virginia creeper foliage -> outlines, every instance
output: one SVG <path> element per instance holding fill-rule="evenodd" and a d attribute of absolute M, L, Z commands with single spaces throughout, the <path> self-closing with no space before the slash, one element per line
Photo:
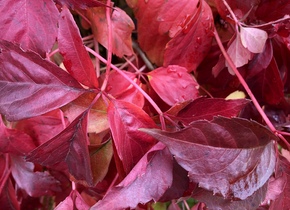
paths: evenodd
<path fill-rule="evenodd" d="M 0 207 L 5 210 L 36 209 L 93 209 L 169 209 L 173 210 L 186 209 L 239 209 L 243 210 L 270 209 L 290 209 L 289 191 L 290 179 L 290 25 L 290 1 L 254 0 L 115 0 L 21 0 L 0 1 Z"/>

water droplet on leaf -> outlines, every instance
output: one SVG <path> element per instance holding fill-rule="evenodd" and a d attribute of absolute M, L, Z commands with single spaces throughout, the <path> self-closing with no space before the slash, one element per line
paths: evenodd
<path fill-rule="evenodd" d="M 170 66 L 167 70 L 168 73 L 176 72 L 176 69 L 170 68 Z"/>
<path fill-rule="evenodd" d="M 202 44 L 202 40 L 201 37 L 197 37 L 196 40 L 196 41 L 198 44 Z"/>

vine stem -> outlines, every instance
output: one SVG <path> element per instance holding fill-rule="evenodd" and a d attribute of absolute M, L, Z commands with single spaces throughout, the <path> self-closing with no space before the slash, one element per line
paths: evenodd
<path fill-rule="evenodd" d="M 238 78 L 240 82 L 245 89 L 247 93 L 251 99 L 254 105 L 271 131 L 277 135 L 277 131 L 265 113 L 255 97 L 252 92 L 248 85 L 240 73 L 237 69 L 231 58 L 230 58 L 223 45 L 216 29 L 215 27 L 213 32 L 218 45 L 223 55 L 231 68 L 234 72 L 235 74 Z"/>
<path fill-rule="evenodd" d="M 111 67 L 112 55 L 112 30 L 111 13 L 111 0 L 107 0 L 106 17 L 107 21 L 108 35 L 108 40 L 107 57 L 107 61 L 105 77 L 104 81 L 101 88 L 101 91 L 104 91 L 106 88 L 108 81 L 108 79 Z"/>
<path fill-rule="evenodd" d="M 120 69 L 113 64 L 111 64 L 111 68 L 115 70 L 120 74 L 128 81 L 144 96 L 157 112 L 159 114 L 160 118 L 161 125 L 163 130 L 167 129 L 166 128 L 165 124 L 164 115 L 162 111 L 159 107 L 145 91 L 136 83 L 130 78 Z M 107 60 L 91 49 L 87 47 L 86 46 L 86 50 L 96 57 L 97 58 L 102 62 L 105 64 L 109 63 L 108 62 Z"/>

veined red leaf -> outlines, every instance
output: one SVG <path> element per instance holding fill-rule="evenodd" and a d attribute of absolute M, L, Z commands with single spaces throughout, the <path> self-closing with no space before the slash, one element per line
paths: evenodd
<path fill-rule="evenodd" d="M 270 200 L 271 201 L 269 210 L 284 209 L 289 209 L 290 207 L 290 189 L 289 185 L 290 177 L 290 165 L 289 161 L 285 158 L 281 156 L 280 157 L 278 170 L 275 175 L 275 178 L 271 179 L 270 180 L 268 189 L 265 201 L 267 204 Z"/>
<path fill-rule="evenodd" d="M 140 159 L 156 142 L 152 137 L 138 130 L 140 128 L 155 128 L 157 127 L 153 120 L 149 117 L 147 113 L 143 111 L 140 107 L 125 101 L 112 100 L 108 108 L 108 117 L 113 139 L 118 155 L 122 161 L 125 172 L 128 174 L 133 167 Z"/>
<path fill-rule="evenodd" d="M 1 208 L 5 209 L 6 210 L 19 210 L 20 208 L 20 207 L 19 203 L 17 199 L 15 190 L 13 187 L 12 181 L 9 178 L 3 185 L 3 189 L 1 190 L 0 197 L 0 204 Z"/>
<path fill-rule="evenodd" d="M 73 79 L 70 75 L 52 63 L 46 60 L 44 60 L 35 53 L 31 51 L 26 52 L 17 46 L 9 42 L 2 40 L 0 44 L 0 113 L 6 115 L 8 120 L 13 121 L 40 115 L 60 107 L 75 99 L 86 91 L 86 90 L 81 87 L 77 81 Z"/>
<path fill-rule="evenodd" d="M 19 155 L 23 155 L 28 153 L 35 148 L 35 146 L 31 137 L 25 133 L 19 130 L 6 128 L 0 116 L 0 153 L 7 153 Z M 21 142 L 21 147 L 19 147 L 19 142 Z"/>
<path fill-rule="evenodd" d="M 0 38 L 8 41 L 15 42 L 20 44 L 22 49 L 28 50 L 29 49 L 34 51 L 38 53 L 43 57 L 45 56 L 45 53 L 50 51 L 52 47 L 56 40 L 57 34 L 57 22 L 59 14 L 54 2 L 50 0 L 40 1 L 36 1 L 19 0 L 15 1 L 0 1 L 0 32 L 1 30 Z"/>
<path fill-rule="evenodd" d="M 179 66 L 175 65 L 171 65 L 165 68 L 161 67 L 152 71 L 147 74 L 148 75 L 150 84 L 152 87 L 162 100 L 164 100 L 167 104 L 172 106 L 177 103 L 197 98 L 199 94 L 198 89 L 198 83 L 194 80 L 193 76 L 188 73 L 186 68 Z"/>
<path fill-rule="evenodd" d="M 256 28 L 244 27 L 240 27 L 240 31 L 241 41 L 244 47 L 246 48 L 253 53 L 259 53 L 263 52 L 266 41 L 268 37 L 268 35 L 266 31 Z"/>
<path fill-rule="evenodd" d="M 164 1 L 158 13 L 157 21 L 159 22 L 159 32 L 160 34 L 164 34 L 169 33 L 169 37 L 172 38 L 184 27 L 186 26 L 191 19 L 193 14 L 196 12 L 197 4 L 200 2 L 195 0 L 181 1 L 175 1 L 171 0 L 169 1 Z"/>
<path fill-rule="evenodd" d="M 279 71 L 279 69 L 276 62 L 274 58 L 272 58 L 268 67 L 260 72 L 258 74 L 251 78 L 246 81 L 248 82 L 250 87 L 257 99 L 271 105 L 277 105 L 284 100 L 285 100 L 284 95 L 284 87 Z"/>
<path fill-rule="evenodd" d="M 42 172 L 38 171 L 34 172 L 34 164 L 30 162 L 25 162 L 23 158 L 24 157 L 12 155 L 14 156 L 11 156 L 12 161 L 12 165 L 11 170 L 13 177 L 20 188 L 26 191 L 26 193 L 30 196 L 39 197 L 37 196 L 52 195 L 57 191 L 61 191 L 60 184 L 56 179 L 47 172 Z"/>
<path fill-rule="evenodd" d="M 234 117 L 238 115 L 245 105 L 249 103 L 249 101 L 245 99 L 227 100 L 220 98 L 200 98 L 196 99 L 179 112 L 176 117 L 172 117 L 174 118 L 181 121 L 183 124 L 188 125 L 192 122 L 198 120 L 213 120 L 213 118 L 220 115 L 220 116 L 229 117 Z"/>
<path fill-rule="evenodd" d="M 93 7 L 104 6 L 106 5 L 104 0 L 81 0 L 83 1 L 75 0 L 55 0 L 55 1 L 64 6 L 66 6 L 73 9 L 85 9 L 89 7 Z"/>
<path fill-rule="evenodd" d="M 174 65 L 179 65 L 185 67 L 189 71 L 195 71 L 197 67 L 202 61 L 205 57 L 209 51 L 211 47 L 213 36 L 213 26 L 214 24 L 213 19 L 212 12 L 209 6 L 206 1 L 202 0 L 191 0 L 193 6 L 196 5 L 194 13 L 190 15 L 189 21 L 186 21 L 184 25 L 180 31 L 166 44 L 164 55 L 164 59 L 163 66 Z M 171 15 L 176 16 L 176 13 Z M 178 1 L 175 3 L 179 3 Z"/>
<path fill-rule="evenodd" d="M 27 155 L 26 160 L 46 166 L 51 167 L 61 163 L 65 162 L 71 175 L 76 179 L 80 181 L 85 181 L 88 185 L 93 186 L 93 179 L 91 170 L 89 153 L 88 148 L 87 125 L 87 120 L 88 110 L 78 116 L 70 125 L 59 134 L 50 140 L 36 148 L 31 152 Z"/>
<path fill-rule="evenodd" d="M 236 200 L 226 199 L 221 196 L 215 195 L 211 192 L 203 189 L 199 189 L 198 192 L 192 194 L 192 197 L 197 200 L 206 204 L 206 209 L 211 210 L 221 209 L 224 210 L 231 210 L 235 209 L 240 210 L 249 210 L 258 209 L 259 206 L 262 202 L 265 197 L 265 195 L 267 190 L 267 186 L 268 182 L 261 187 L 261 188 L 256 191 L 250 196 L 244 200 Z"/>
<path fill-rule="evenodd" d="M 112 52 L 119 57 L 121 57 L 124 55 L 132 55 L 133 53 L 131 35 L 132 32 L 135 27 L 133 22 L 131 18 L 122 10 L 120 8 L 114 7 L 111 18 L 112 36 Z M 100 8 L 92 8 L 88 10 L 88 16 L 92 24 L 92 29 L 95 37 L 98 41 L 101 44 L 108 49 L 108 28 L 105 10 L 107 9 L 99 7 Z"/>
<path fill-rule="evenodd" d="M 172 168 L 173 161 L 172 157 L 168 151 L 163 144 L 159 143 L 147 152 L 126 177 L 123 181 L 116 186 L 110 189 L 103 199 L 96 203 L 90 210 L 105 209 L 110 209 L 119 210 L 129 208 L 134 208 L 140 203 L 144 204 L 151 200 L 158 201 L 168 188 L 171 186 L 173 178 L 172 177 Z"/>
<path fill-rule="evenodd" d="M 211 191 L 215 194 L 220 194 L 226 198 L 233 198 L 245 199 L 250 196 L 257 190 L 263 186 L 272 174 L 275 166 L 275 149 L 272 141 L 277 137 L 267 129 L 257 123 L 238 118 L 228 118 L 218 117 L 211 121 L 200 120 L 191 124 L 191 126 L 183 130 L 175 132 L 168 132 L 155 129 L 141 129 L 165 144 L 169 149 L 181 166 L 189 172 L 189 176 L 191 180 L 199 184 L 200 187 Z"/>
<path fill-rule="evenodd" d="M 84 201 L 82 197 L 77 190 L 73 190 L 67 198 L 66 196 L 66 199 L 58 204 L 54 210 L 69 210 L 73 209 L 84 210 L 89 210 L 90 208 L 90 206 Z"/>
<path fill-rule="evenodd" d="M 33 140 L 36 146 L 38 146 L 43 143 L 49 140 L 55 136 L 59 133 L 66 127 L 67 123 L 65 119 L 61 110 L 55 110 L 53 111 L 48 113 L 40 116 L 33 117 L 31 118 L 18 121 L 15 125 L 15 127 L 18 131 L 22 131 L 30 136 Z"/>
<path fill-rule="evenodd" d="M 60 53 L 62 54 L 64 59 L 63 63 L 69 73 L 77 80 L 84 85 L 89 87 L 93 87 L 98 88 L 98 82 L 95 69 L 87 51 L 86 50 L 83 44 L 79 30 L 70 12 L 67 8 L 63 8 L 59 20 L 58 41 Z"/>

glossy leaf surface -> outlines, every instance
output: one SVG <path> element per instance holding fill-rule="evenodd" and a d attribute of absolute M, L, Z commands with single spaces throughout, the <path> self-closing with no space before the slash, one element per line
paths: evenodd
<path fill-rule="evenodd" d="M 58 41 L 60 53 L 63 55 L 64 59 L 63 63 L 70 74 L 78 81 L 84 85 L 89 87 L 93 87 L 98 88 L 98 82 L 95 69 L 91 60 L 83 44 L 79 31 L 71 13 L 67 8 L 64 8 L 60 15 L 59 22 Z"/>
<path fill-rule="evenodd" d="M 0 43 L 0 68 L 2 69 L 0 72 L 0 112 L 6 115 L 7 119 L 12 121 L 35 116 L 43 114 L 66 104 L 73 100 L 85 92 L 83 88 L 68 74 L 53 64 L 43 59 L 33 52 L 31 51 L 26 52 L 17 46 L 9 42 L 2 40 Z M 42 104 L 38 102 L 42 100 Z"/>
<path fill-rule="evenodd" d="M 274 135 L 266 129 L 253 122 L 237 118 L 231 119 L 219 117 L 210 122 L 208 121 L 197 121 L 191 124 L 191 126 L 183 130 L 172 133 L 154 129 L 141 129 L 167 145 L 179 164 L 189 172 L 189 176 L 192 181 L 199 183 L 200 187 L 210 190 L 227 198 L 235 197 L 236 198 L 245 199 L 250 196 L 257 190 L 265 184 L 273 172 L 275 165 L 275 154 L 272 140 L 277 139 Z"/>
<path fill-rule="evenodd" d="M 165 68 L 161 67 L 150 72 L 148 74 L 150 84 L 155 91 L 159 96 L 162 99 L 169 105 L 174 105 L 174 104 L 193 99 L 196 99 L 198 96 L 198 84 L 193 78 L 187 71 L 184 67 L 182 67 L 175 65 L 171 65 Z"/>
<path fill-rule="evenodd" d="M 87 133 L 87 112 L 84 112 L 77 117 L 70 125 L 59 134 L 50 140 L 41 145 L 33 150 L 26 158 L 26 160 L 43 165 L 43 166 L 54 167 L 58 164 L 65 162 L 66 166 L 73 177 L 78 180 L 87 182 L 87 184 L 92 185 L 93 181 L 90 163 L 89 157 Z"/>
<path fill-rule="evenodd" d="M 125 172 L 128 174 L 133 167 L 140 159 L 156 142 L 152 137 L 138 130 L 140 128 L 155 128 L 157 127 L 153 120 L 140 108 L 137 106 L 127 102 L 114 100 L 110 104 L 108 110 L 108 115 L 110 126 L 112 132 L 114 144 L 115 144 L 118 155 L 122 161 Z"/>
<path fill-rule="evenodd" d="M 22 49 L 29 49 L 34 51 L 38 53 L 44 57 L 46 52 L 50 52 L 51 49 L 56 40 L 57 34 L 57 21 L 59 13 L 53 1 L 48 0 L 46 1 L 34 1 L 21 0 L 17 1 L 0 1 L 0 32 L 1 30 L 0 38 L 8 41 L 15 42 L 20 44 Z"/>

